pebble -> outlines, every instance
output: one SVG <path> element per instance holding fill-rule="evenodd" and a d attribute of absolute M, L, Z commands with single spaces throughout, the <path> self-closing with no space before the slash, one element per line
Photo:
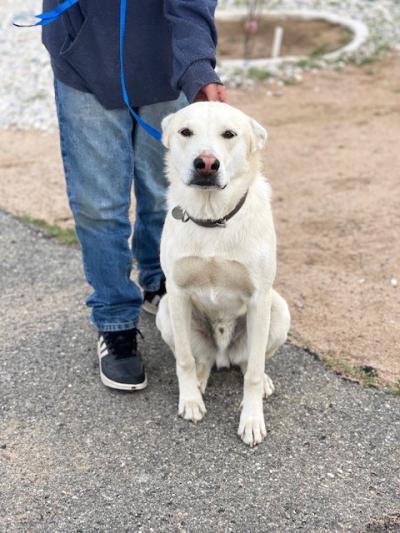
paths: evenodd
<path fill-rule="evenodd" d="M 0 88 L 0 128 L 18 128 L 23 129 L 34 128 L 51 131 L 57 127 L 54 102 L 52 73 L 48 55 L 41 42 L 41 32 L 39 28 L 16 28 L 11 25 L 13 16 L 23 13 L 41 13 L 41 0 L 0 0 L 0 47 L 1 67 Z M 302 0 L 278 0 L 273 3 L 272 9 L 320 9 L 362 20 L 369 26 L 370 38 L 359 53 L 360 58 L 373 55 L 379 50 L 387 46 L 400 50 L 400 2 L 395 0 Z M 223 81 L 233 87 L 252 85 L 254 82 L 241 73 L 224 70 L 220 74 Z M 302 69 L 294 65 L 285 65 L 270 72 L 272 76 L 282 76 L 284 80 L 301 81 Z M 220 8 L 238 5 L 242 0 L 220 0 Z M 315 67 L 326 68 L 324 62 L 318 61 Z M 342 60 L 337 65 L 343 66 Z"/>

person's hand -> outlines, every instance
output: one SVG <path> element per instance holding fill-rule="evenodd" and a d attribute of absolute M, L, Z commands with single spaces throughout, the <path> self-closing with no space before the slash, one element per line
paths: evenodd
<path fill-rule="evenodd" d="M 198 93 L 194 101 L 196 102 L 203 101 L 217 101 L 227 103 L 227 96 L 226 91 L 224 85 L 219 84 L 215 83 L 210 83 L 212 84 L 205 85 Z"/>

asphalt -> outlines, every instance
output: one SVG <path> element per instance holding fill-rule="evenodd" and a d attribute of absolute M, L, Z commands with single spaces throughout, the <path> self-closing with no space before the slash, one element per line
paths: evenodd
<path fill-rule="evenodd" d="M 152 317 L 143 317 L 141 327 L 146 339 L 141 343 L 150 379 L 147 390 L 133 394 L 110 391 L 99 382 L 95 349 L 96 334 L 88 323 L 84 299 L 89 292 L 83 278 L 79 251 L 64 247 L 0 212 L 0 531 L 57 532 L 271 532 L 400 531 L 400 398 L 372 389 L 364 389 L 327 371 L 316 358 L 287 344 L 268 366 L 277 391 L 264 406 L 269 436 L 257 449 L 248 449 L 236 436 L 241 395 L 241 375 L 235 370 L 213 373 L 206 395 L 208 415 L 197 427 L 177 418 L 177 386 L 173 357 L 161 340 Z"/>

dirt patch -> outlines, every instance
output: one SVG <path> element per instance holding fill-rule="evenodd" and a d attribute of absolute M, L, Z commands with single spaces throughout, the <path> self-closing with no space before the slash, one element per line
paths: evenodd
<path fill-rule="evenodd" d="M 272 18 L 264 17 L 258 20 L 258 32 L 249 38 L 248 44 L 245 49 L 245 35 L 244 28 L 245 20 L 237 21 L 217 21 L 219 42 L 218 55 L 220 59 L 231 59 L 242 58 L 253 59 L 270 57 L 271 53 L 275 27 L 280 26 L 284 29 L 281 56 L 315 56 L 337 50 L 350 42 L 352 35 L 346 28 L 321 20 L 312 20 L 308 21 L 289 18 Z"/>
<path fill-rule="evenodd" d="M 309 75 L 303 84 L 284 88 L 282 97 L 267 97 L 264 83 L 245 95 L 240 91 L 231 92 L 231 101 L 269 127 L 270 141 L 265 158 L 265 168 L 275 193 L 274 207 L 279 241 L 278 284 L 290 303 L 293 316 L 292 341 L 324 355 L 330 361 L 339 359 L 343 368 L 346 363 L 358 368 L 373 367 L 382 382 L 394 384 L 400 380 L 400 287 L 395 287 L 395 280 L 400 281 L 400 182 L 399 178 L 400 160 L 400 64 L 397 56 L 380 63 L 360 69 L 350 67 L 344 72 L 327 72 L 315 76 Z"/>
<path fill-rule="evenodd" d="M 398 57 L 391 57 L 381 63 L 359 69 L 350 66 L 343 72 L 326 72 L 307 76 L 302 84 L 277 89 L 276 97 L 267 96 L 272 86 L 266 83 L 258 83 L 253 90 L 235 90 L 230 93 L 231 102 L 269 127 L 270 138 L 265 157 L 265 169 L 274 191 L 274 210 L 279 242 L 278 287 L 290 303 L 293 319 L 291 342 L 322 354 L 333 366 L 353 375 L 352 368 L 378 379 L 379 383 L 395 385 L 400 379 L 400 288 L 392 285 L 394 279 L 400 280 L 400 178 L 400 65 Z M 57 136 L 35 132 L 2 131 L 0 135 L 0 207 L 12 212 L 29 215 L 67 226 L 72 224 L 65 196 Z"/>
<path fill-rule="evenodd" d="M 29 215 L 35 218 L 45 220 L 52 224 L 59 224 L 64 227 L 74 227 L 66 196 L 60 153 L 58 134 L 50 134 L 37 131 L 24 131 L 0 130 L 0 207 L 18 215 Z"/>

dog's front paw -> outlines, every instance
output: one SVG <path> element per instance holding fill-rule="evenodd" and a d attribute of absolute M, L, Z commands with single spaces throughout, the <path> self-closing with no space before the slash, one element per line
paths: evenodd
<path fill-rule="evenodd" d="M 272 395 L 275 389 L 272 379 L 265 373 L 264 376 L 264 384 L 263 397 L 266 398 Z"/>
<path fill-rule="evenodd" d="M 252 447 L 253 447 L 261 443 L 265 439 L 266 435 L 266 430 L 263 412 L 246 413 L 245 410 L 242 410 L 239 426 L 238 433 L 244 443 Z"/>
<path fill-rule="evenodd" d="M 189 398 L 180 398 L 178 414 L 184 419 L 193 421 L 195 423 L 199 422 L 203 418 L 206 412 L 205 404 L 199 392 L 199 395 L 195 397 Z"/>

